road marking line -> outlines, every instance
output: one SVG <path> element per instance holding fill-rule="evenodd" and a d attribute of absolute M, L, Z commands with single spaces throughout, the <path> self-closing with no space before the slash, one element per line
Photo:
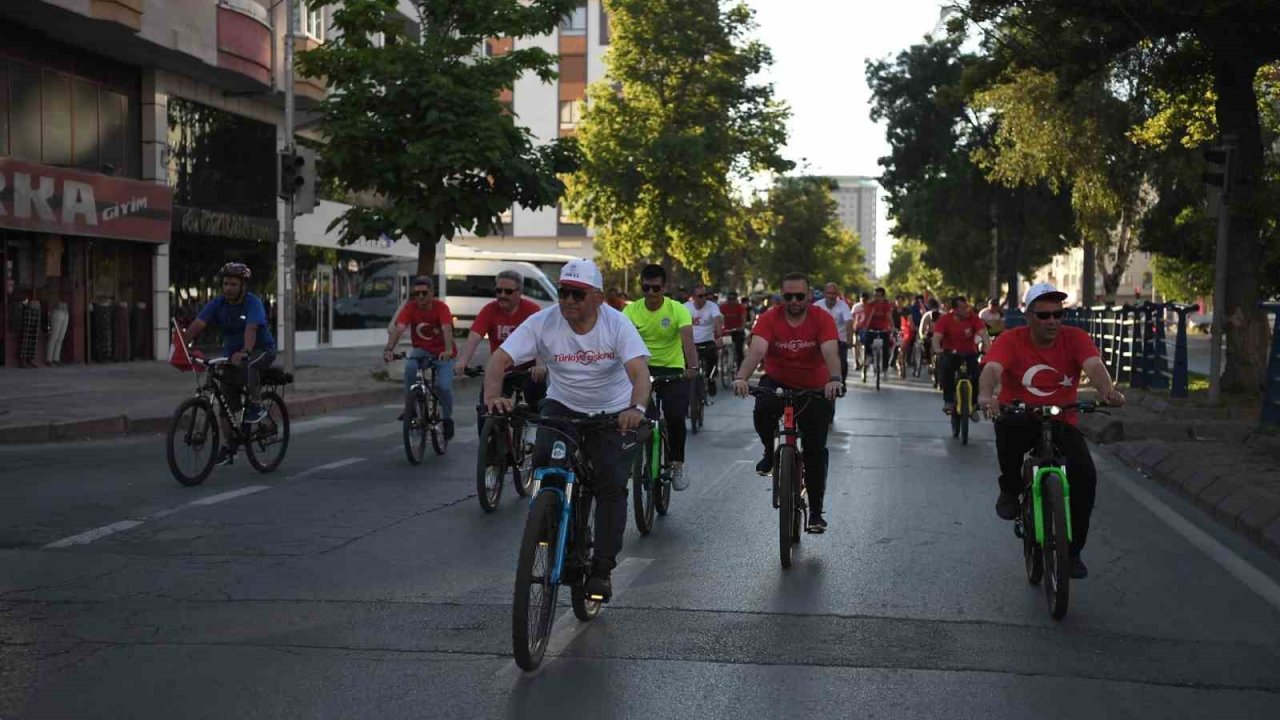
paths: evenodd
<path fill-rule="evenodd" d="M 402 433 L 403 427 L 402 422 L 396 422 L 392 423 L 384 423 L 371 427 L 347 432 L 331 436 L 332 440 L 371 440 L 380 438 L 386 436 Z"/>
<path fill-rule="evenodd" d="M 188 503 L 183 507 L 207 506 L 233 499 L 239 497 L 269 489 L 269 486 L 261 485 L 253 485 L 240 489 L 206 497 Z M 172 514 L 170 511 L 164 514 Z"/>
<path fill-rule="evenodd" d="M 362 457 L 357 457 L 353 458 L 347 458 L 318 466 L 300 472 L 294 475 L 287 477 L 286 480 L 291 480 L 304 477 L 328 470 L 335 469 L 355 464 L 366 460 Z"/>
<path fill-rule="evenodd" d="M 63 548 L 80 544 L 86 544 L 107 536 L 134 528 L 142 524 L 143 520 L 124 520 L 77 534 L 45 545 L 43 549 L 50 549 Z"/>
<path fill-rule="evenodd" d="M 290 425 L 290 431 L 291 435 L 305 434 L 317 430 L 352 423 L 362 419 L 358 417 L 338 415 L 327 415 L 321 417 L 297 422 Z"/>
<path fill-rule="evenodd" d="M 749 460 L 738 460 L 731 463 L 717 476 L 712 480 L 708 482 L 702 483 L 701 488 L 693 497 L 697 499 L 702 499 L 717 491 L 729 477 L 742 470 L 741 466 L 751 466 L 755 464 Z M 754 468 L 751 475 L 755 477 Z"/>
<path fill-rule="evenodd" d="M 1157 497 L 1127 477 L 1125 472 L 1117 472 L 1110 475 L 1131 497 L 1238 580 L 1276 608 L 1280 610 L 1280 585 L 1212 536 L 1182 516 Z"/>

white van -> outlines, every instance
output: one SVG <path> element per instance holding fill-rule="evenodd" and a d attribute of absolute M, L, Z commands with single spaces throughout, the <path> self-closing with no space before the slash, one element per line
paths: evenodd
<path fill-rule="evenodd" d="M 510 270 L 517 272 L 523 277 L 522 290 L 524 297 L 544 308 L 556 303 L 557 291 L 545 274 L 531 263 L 506 260 L 482 259 L 461 259 L 447 258 L 445 265 L 446 286 L 445 291 L 445 300 L 454 316 L 456 333 L 463 334 L 470 328 L 472 322 L 484 305 L 494 300 L 496 293 L 496 279 L 499 272 Z"/>

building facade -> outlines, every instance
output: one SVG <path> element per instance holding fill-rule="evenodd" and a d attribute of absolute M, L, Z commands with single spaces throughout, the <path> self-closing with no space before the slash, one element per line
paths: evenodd
<path fill-rule="evenodd" d="M 846 229 L 857 234 L 864 252 L 869 273 L 874 277 L 877 258 L 876 247 L 878 184 L 874 178 L 857 176 L 836 176 L 832 178 L 838 186 L 833 194 L 837 202 L 839 218 Z"/>
<path fill-rule="evenodd" d="M 1056 286 L 1068 294 L 1067 305 L 1091 305 L 1105 303 L 1101 272 L 1096 273 L 1094 295 L 1086 303 L 1083 299 L 1084 250 L 1078 247 L 1054 256 L 1050 262 L 1036 271 L 1030 281 L 1034 283 L 1047 282 Z M 1139 251 L 1132 254 L 1127 268 L 1121 275 L 1114 300 L 1118 304 L 1140 302 L 1146 300 L 1155 301 L 1154 270 L 1149 253 Z"/>

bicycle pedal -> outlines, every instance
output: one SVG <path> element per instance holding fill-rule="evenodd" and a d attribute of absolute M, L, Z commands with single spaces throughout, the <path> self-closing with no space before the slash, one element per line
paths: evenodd
<path fill-rule="evenodd" d="M 1014 533 L 1016 537 L 1020 539 L 1024 538 L 1024 530 L 1022 526 L 1022 522 L 1019 520 L 1014 522 Z"/>
<path fill-rule="evenodd" d="M 609 603 L 610 597 L 598 594 L 588 594 L 587 598 L 589 601 L 601 603 Z"/>

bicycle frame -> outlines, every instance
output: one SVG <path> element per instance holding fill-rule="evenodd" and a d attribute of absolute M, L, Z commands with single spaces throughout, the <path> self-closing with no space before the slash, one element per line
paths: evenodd
<path fill-rule="evenodd" d="M 1065 465 L 1055 456 L 1053 449 L 1051 420 L 1040 419 L 1042 436 L 1037 458 L 1047 459 L 1056 464 L 1045 466 L 1033 466 L 1032 485 L 1032 496 L 1034 511 L 1035 535 L 1037 544 L 1044 544 L 1044 539 L 1042 485 L 1044 477 L 1055 474 L 1061 478 L 1066 516 L 1066 527 L 1068 543 L 1073 539 L 1069 484 Z"/>
<path fill-rule="evenodd" d="M 955 397 L 957 404 L 956 412 L 963 414 L 972 413 L 974 408 L 973 399 L 973 388 L 969 370 L 970 359 L 966 357 L 960 363 L 956 370 L 957 378 L 955 389 L 956 393 Z"/>
<path fill-rule="evenodd" d="M 545 492 L 554 492 L 561 498 L 561 515 L 552 565 L 550 582 L 554 585 L 560 585 L 567 544 L 573 518 L 573 507 L 574 489 L 577 479 L 576 473 L 570 469 L 555 467 L 546 467 L 535 470 L 534 477 L 539 489 L 530 496 L 530 508 L 539 495 Z M 543 480 L 552 474 L 562 477 L 564 481 L 564 488 L 543 486 Z M 563 445 L 563 441 L 557 440 L 556 443 Z"/>

